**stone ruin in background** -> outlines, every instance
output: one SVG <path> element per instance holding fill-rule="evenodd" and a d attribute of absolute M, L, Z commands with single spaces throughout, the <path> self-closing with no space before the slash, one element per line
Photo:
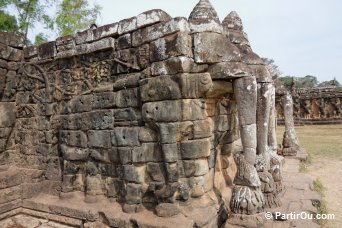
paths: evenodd
<path fill-rule="evenodd" d="M 172 18 L 162 10 L 152 10 L 119 22 L 80 32 L 73 36 L 61 37 L 37 47 L 23 47 L 21 37 L 0 32 L 0 220 L 22 214 L 43 218 L 66 225 L 91 227 L 100 224 L 115 227 L 218 227 L 225 223 L 241 225 L 245 222 L 260 225 L 265 209 L 280 206 L 279 195 L 283 189 L 281 173 L 281 157 L 277 156 L 275 100 L 275 88 L 269 73 L 260 57 L 252 51 L 239 16 L 233 11 L 221 22 L 208 0 L 201 0 L 196 6 L 188 19 L 180 17 Z"/>
<path fill-rule="evenodd" d="M 342 105 L 341 107 L 342 92 L 341 87 L 332 86 L 328 87 L 307 88 L 301 89 L 294 89 L 294 82 L 290 91 L 281 85 L 276 88 L 276 103 L 277 123 L 286 125 L 282 144 L 282 148 L 278 148 L 278 154 L 285 156 L 296 156 L 302 160 L 306 160 L 308 153 L 300 148 L 297 136 L 294 128 L 295 124 L 299 125 L 310 124 L 342 124 Z"/>
<path fill-rule="evenodd" d="M 295 89 L 291 89 L 291 94 L 293 98 L 294 110 L 294 119 L 297 124 L 342 124 L 342 106 L 341 102 L 342 96 L 342 87 L 330 86 L 332 87 L 319 87 L 313 88 Z M 283 107 L 281 100 L 281 96 L 284 94 L 283 89 L 279 89 L 278 92 L 279 95 L 276 103 L 278 118 L 278 122 L 282 124 L 284 118 Z"/>

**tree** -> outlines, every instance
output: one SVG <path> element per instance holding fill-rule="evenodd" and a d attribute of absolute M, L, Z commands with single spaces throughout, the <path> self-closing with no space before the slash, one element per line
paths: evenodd
<path fill-rule="evenodd" d="M 318 81 L 316 77 L 315 76 L 307 75 L 304 77 L 297 78 L 297 83 L 296 83 L 298 88 L 305 88 L 316 87 L 318 85 Z"/>
<path fill-rule="evenodd" d="M 9 32 L 15 32 L 19 29 L 18 28 L 17 22 L 15 17 L 7 13 L 3 10 L 0 10 L 0 31 Z"/>
<path fill-rule="evenodd" d="M 48 36 L 43 33 L 40 33 L 35 36 L 35 40 L 34 44 L 37 45 L 39 45 L 48 41 Z"/>
<path fill-rule="evenodd" d="M 272 78 L 274 79 L 278 77 L 282 74 L 281 71 L 280 71 L 278 66 L 276 65 L 274 60 L 273 59 L 263 58 L 262 59 L 271 75 Z"/>
<path fill-rule="evenodd" d="M 97 18 L 100 14 L 101 7 L 99 5 L 95 4 L 93 8 L 90 8 L 87 0 L 64 0 L 58 5 L 57 14 L 55 21 L 55 25 L 58 31 L 58 35 L 63 36 L 67 35 L 71 35 L 78 31 L 86 29 L 90 27 L 90 25 L 95 23 Z M 50 24 L 51 26 L 51 19 Z"/>
<path fill-rule="evenodd" d="M 296 77 L 290 76 L 282 76 L 284 77 L 279 77 L 278 76 L 277 81 L 281 82 L 279 83 L 281 84 L 288 88 L 291 88 L 292 85 L 295 80 Z"/>
<path fill-rule="evenodd" d="M 0 20 L 2 19 L 4 24 L 9 23 L 7 27 L 0 23 L 2 31 L 14 31 L 23 35 L 24 37 L 24 42 L 27 46 L 30 42 L 28 39 L 28 35 L 29 29 L 34 28 L 35 24 L 43 19 L 43 17 L 45 14 L 45 10 L 48 5 L 50 5 L 53 0 L 0 0 L 0 7 L 3 11 L 5 13 L 1 15 Z M 14 8 L 16 12 L 12 15 L 11 15 L 3 10 L 9 7 Z"/>
<path fill-rule="evenodd" d="M 8 0 L 0 0 L 0 31 L 9 32 L 15 32 L 18 30 L 17 21 L 15 17 L 15 16 L 8 14 L 5 10 L 5 8 L 9 5 Z"/>

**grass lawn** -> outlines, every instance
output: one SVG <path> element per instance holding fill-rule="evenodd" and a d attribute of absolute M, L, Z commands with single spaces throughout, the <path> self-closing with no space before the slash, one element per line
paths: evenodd
<path fill-rule="evenodd" d="M 342 125 L 308 125 L 304 126 L 296 126 L 296 131 L 298 139 L 301 147 L 306 149 L 310 155 L 313 162 L 319 162 L 319 159 L 323 158 L 336 159 L 342 161 Z M 278 126 L 277 131 L 277 136 L 278 144 L 281 144 L 284 130 L 284 126 Z"/>
<path fill-rule="evenodd" d="M 342 125 L 308 125 L 304 126 L 297 126 L 296 131 L 300 146 L 308 152 L 309 156 L 307 168 L 303 170 L 312 176 L 316 178 L 316 183 L 320 184 L 321 193 L 324 195 L 323 200 L 325 205 L 327 205 L 327 212 L 335 215 L 335 219 L 323 222 L 323 227 L 342 227 Z M 278 126 L 277 131 L 277 136 L 278 144 L 282 144 L 282 137 L 284 130 L 284 126 Z"/>

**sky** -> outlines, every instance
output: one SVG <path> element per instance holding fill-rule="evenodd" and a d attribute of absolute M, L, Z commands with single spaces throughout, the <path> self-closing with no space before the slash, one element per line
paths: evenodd
<path fill-rule="evenodd" d="M 250 42 L 254 51 L 262 57 L 274 59 L 276 64 L 284 75 L 299 76 L 312 75 L 317 77 L 319 81 L 323 81 L 332 80 L 335 76 L 338 81 L 342 82 L 342 75 L 341 71 L 342 63 L 342 0 L 288 0 L 284 1 L 278 0 L 210 0 L 216 10 L 221 20 L 232 11 L 236 11 L 241 17 Z M 97 2 L 102 8 L 102 14 L 98 21 L 98 25 L 102 25 L 115 22 L 134 16 L 151 9 L 162 9 L 173 17 L 180 16 L 187 18 L 198 0 L 91 0 L 91 2 Z"/>

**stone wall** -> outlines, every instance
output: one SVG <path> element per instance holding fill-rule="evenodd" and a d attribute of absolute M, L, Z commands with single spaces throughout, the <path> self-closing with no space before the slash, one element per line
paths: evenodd
<path fill-rule="evenodd" d="M 194 9 L 189 18 L 172 18 L 162 10 L 152 10 L 119 22 L 88 30 L 34 47 L 22 48 L 11 43 L 1 44 L 1 72 L 4 72 L 0 105 L 1 145 L 0 158 L 3 165 L 2 178 L 14 169 L 20 177 L 18 197 L 24 208 L 78 219 L 82 222 L 99 220 L 114 227 L 130 227 L 137 224 L 145 225 L 152 221 L 158 222 L 157 218 L 177 217 L 191 227 L 219 227 L 229 215 L 231 224 L 239 224 L 243 220 L 250 221 L 250 216 L 258 221 L 261 212 L 268 208 L 280 205 L 279 195 L 282 190 L 280 157 L 276 155 L 277 145 L 275 135 L 275 91 L 271 77 L 262 60 L 252 50 L 243 29 L 241 20 L 234 11 L 221 22 L 208 0 L 201 0 Z M 101 199 L 104 205 L 116 205 L 114 214 L 103 212 L 101 207 L 96 211 L 94 217 L 73 211 L 78 204 L 68 203 L 79 198 L 89 206 L 79 206 L 79 210 L 96 205 Z M 57 198 L 67 206 L 62 210 L 52 206 L 52 201 L 38 195 L 44 193 Z M 109 217 L 122 213 L 120 218 L 125 225 L 116 225 Z M 127 217 L 127 213 L 148 213 L 147 218 Z M 13 201 L 6 192 L 7 203 Z M 16 208 L 7 206 L 7 211 Z"/>
<path fill-rule="evenodd" d="M 294 119 L 297 124 L 342 124 L 342 104 L 341 106 L 342 92 L 341 87 L 331 87 L 318 88 L 310 88 L 293 90 L 292 92 L 294 111 Z M 282 103 L 281 100 L 281 93 L 277 100 L 277 115 L 279 123 L 283 123 L 284 116 Z"/>

